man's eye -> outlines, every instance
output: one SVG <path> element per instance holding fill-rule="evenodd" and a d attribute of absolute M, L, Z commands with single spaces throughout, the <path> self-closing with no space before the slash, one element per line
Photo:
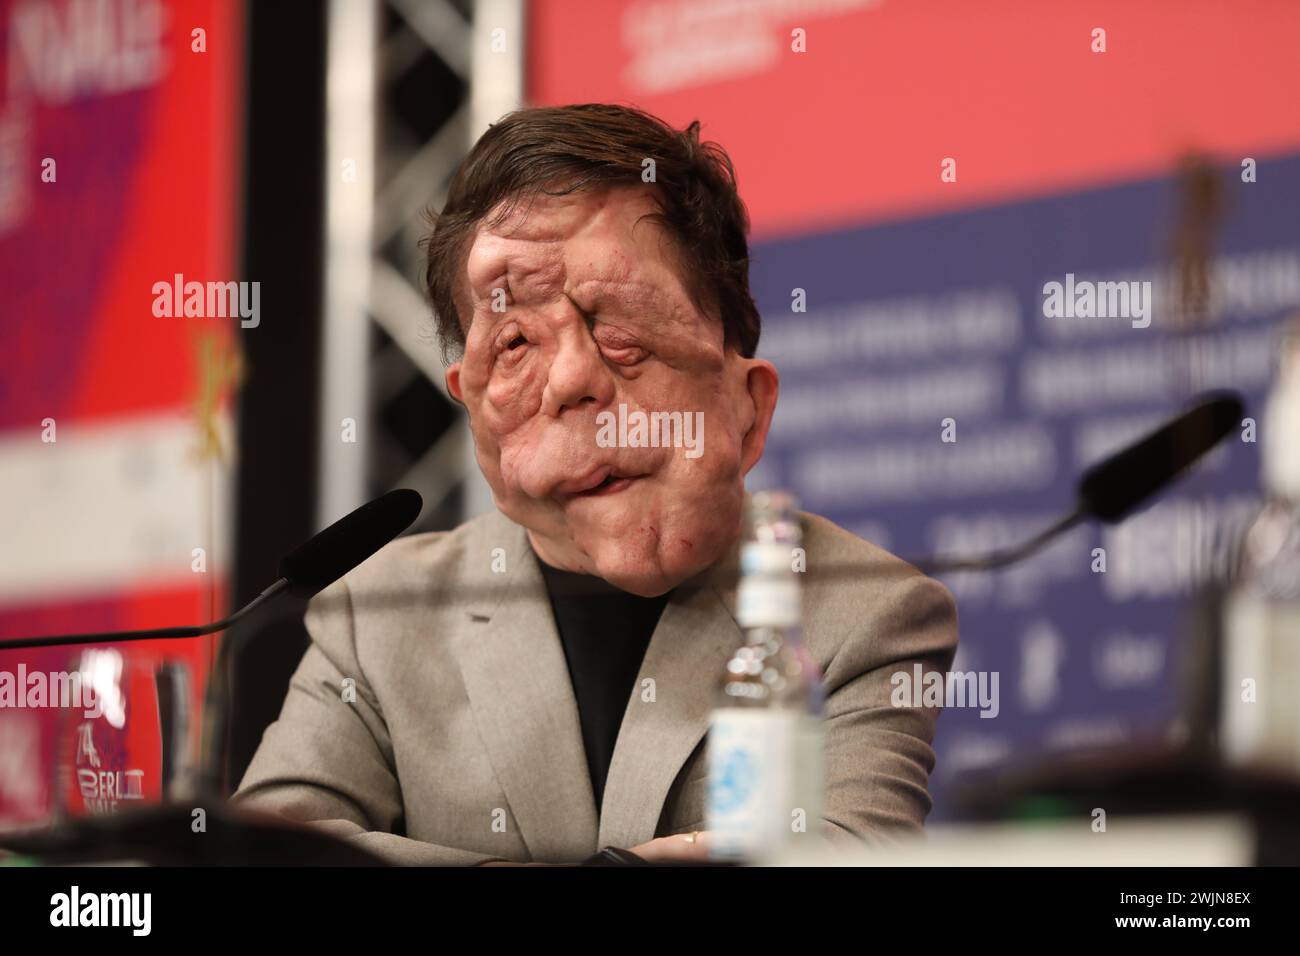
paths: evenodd
<path fill-rule="evenodd" d="M 527 344 L 527 339 L 521 334 L 508 341 L 505 347 L 508 350 L 513 350 Z"/>
<path fill-rule="evenodd" d="M 607 356 L 617 364 L 628 365 L 636 364 L 645 359 L 649 354 L 645 350 L 635 345 L 624 345 L 622 346 L 606 346 L 605 351 Z"/>

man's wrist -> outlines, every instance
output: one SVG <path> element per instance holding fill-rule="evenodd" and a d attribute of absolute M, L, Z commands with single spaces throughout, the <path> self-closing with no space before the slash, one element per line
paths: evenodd
<path fill-rule="evenodd" d="M 579 865 L 586 866 L 613 866 L 636 865 L 648 865 L 646 860 L 630 850 L 611 846 L 603 848 L 597 853 L 583 860 Z"/>

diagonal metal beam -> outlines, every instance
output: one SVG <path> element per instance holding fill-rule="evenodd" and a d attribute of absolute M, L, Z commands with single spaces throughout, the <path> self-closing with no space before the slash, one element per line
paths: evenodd
<path fill-rule="evenodd" d="M 382 246 L 408 221 L 424 212 L 434 191 L 440 190 L 464 154 L 470 113 L 468 107 L 462 105 L 437 132 L 434 137 L 421 146 L 381 188 L 376 201 L 374 235 L 375 246 Z"/>
<path fill-rule="evenodd" d="M 448 66 L 462 78 L 469 79 L 471 67 L 470 47 L 472 35 L 471 26 L 452 5 L 444 0 L 390 0 L 391 6 L 398 11 L 412 29 Z"/>
<path fill-rule="evenodd" d="M 375 259 L 373 266 L 371 289 L 371 314 L 375 322 L 382 327 L 421 372 L 446 396 L 445 367 L 440 349 L 433 331 L 434 327 L 424 297 L 397 270 L 381 259 Z"/>

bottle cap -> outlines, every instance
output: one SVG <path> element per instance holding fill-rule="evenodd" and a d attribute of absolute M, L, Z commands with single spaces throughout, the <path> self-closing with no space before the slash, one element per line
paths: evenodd
<path fill-rule="evenodd" d="M 1276 383 L 1267 402 L 1261 427 L 1260 443 L 1262 484 L 1268 494 L 1293 502 L 1300 502 L 1300 316 L 1293 323 L 1291 332 L 1285 344 Z"/>

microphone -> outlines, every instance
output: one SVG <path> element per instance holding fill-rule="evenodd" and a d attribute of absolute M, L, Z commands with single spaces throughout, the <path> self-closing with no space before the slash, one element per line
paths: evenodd
<path fill-rule="evenodd" d="M 991 570 L 1007 566 L 1032 554 L 1076 524 L 1089 519 L 1108 524 L 1118 523 L 1158 492 L 1178 479 L 1190 466 L 1219 443 L 1240 421 L 1244 413 L 1244 404 L 1237 392 L 1209 392 L 1201 401 L 1150 434 L 1085 471 L 1078 482 L 1076 507 L 1038 534 L 1019 545 L 982 556 L 959 558 L 930 558 L 912 563 L 928 574 L 967 570 Z"/>
<path fill-rule="evenodd" d="M 283 558 L 279 566 L 279 572 L 290 593 L 300 597 L 309 598 L 343 576 L 394 539 L 413 523 L 420 513 L 423 503 L 419 493 L 410 489 L 396 489 L 363 505 L 323 530 Z"/>
<path fill-rule="evenodd" d="M 1126 517 L 1146 500 L 1182 474 L 1187 468 L 1221 441 L 1243 418 L 1244 404 L 1236 393 L 1223 393 L 1204 400 L 1143 439 L 1087 470 L 1080 480 L 1078 493 L 1080 505 L 1087 515 L 1107 523 L 1116 523 Z"/>
<path fill-rule="evenodd" d="M 169 638 L 192 638 L 225 630 L 283 592 L 307 599 L 351 571 L 410 526 L 419 515 L 423 504 L 421 496 L 412 489 L 397 489 L 367 503 L 325 528 L 281 560 L 278 580 L 230 616 L 209 624 L 141 630 L 34 637 L 0 641 L 0 650 L 92 643 L 111 643 Z M 248 633 L 235 635 L 222 643 L 207 687 L 203 752 L 205 756 L 204 790 L 220 792 L 224 783 L 224 748 L 229 677 L 228 664 L 234 645 L 247 642 Z"/>

